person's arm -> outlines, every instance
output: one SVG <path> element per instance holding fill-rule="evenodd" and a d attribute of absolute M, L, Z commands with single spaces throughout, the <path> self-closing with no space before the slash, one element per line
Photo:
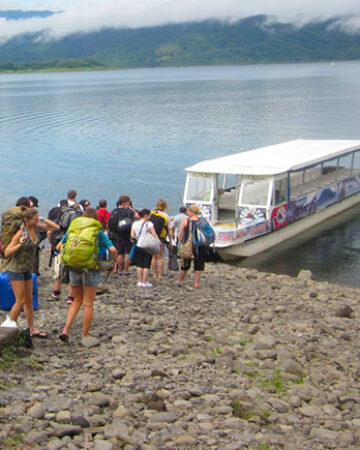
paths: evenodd
<path fill-rule="evenodd" d="M 117 260 L 118 254 L 116 249 L 112 242 L 108 237 L 103 231 L 99 231 L 99 246 L 102 247 L 106 247 L 112 255 L 113 261 L 113 267 L 110 273 L 111 274 L 115 273 L 117 265 Z"/>
<path fill-rule="evenodd" d="M 169 248 L 172 248 L 173 244 L 172 245 L 173 235 L 172 229 L 171 225 L 170 220 L 169 218 L 167 225 L 167 233 L 169 240 Z"/>
<path fill-rule="evenodd" d="M 158 240 L 160 240 L 155 230 L 154 226 L 151 226 L 151 228 L 149 230 L 152 235 Z"/>
<path fill-rule="evenodd" d="M 65 243 L 68 236 L 68 233 L 65 233 L 65 234 L 61 240 L 57 245 L 56 247 L 56 251 L 60 251 L 62 247 Z"/>
<path fill-rule="evenodd" d="M 52 231 L 56 231 L 60 229 L 60 226 L 51 220 L 46 218 L 41 217 L 40 216 L 38 225 L 37 225 L 41 232 L 42 231 L 48 231 L 46 232 Z"/>
<path fill-rule="evenodd" d="M 188 219 L 184 219 L 182 223 L 181 224 L 179 233 L 178 238 L 179 242 L 181 242 L 183 238 L 185 229 L 186 228 Z"/>
<path fill-rule="evenodd" d="M 9 257 L 18 251 L 21 247 L 23 245 L 27 242 L 27 238 L 22 236 L 22 231 L 20 228 L 13 237 L 8 245 L 5 249 L 4 251 L 4 255 L 6 258 Z"/>

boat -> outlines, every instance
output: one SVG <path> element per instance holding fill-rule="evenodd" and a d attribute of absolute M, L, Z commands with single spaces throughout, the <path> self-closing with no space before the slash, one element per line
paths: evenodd
<path fill-rule="evenodd" d="M 350 140 L 323 140 L 298 139 L 200 162 L 185 169 L 187 173 L 183 200 L 185 205 L 195 204 L 199 206 L 203 215 L 213 226 L 216 236 L 213 246 L 220 257 L 226 260 L 252 256 L 269 249 L 360 203 L 360 141 Z"/>

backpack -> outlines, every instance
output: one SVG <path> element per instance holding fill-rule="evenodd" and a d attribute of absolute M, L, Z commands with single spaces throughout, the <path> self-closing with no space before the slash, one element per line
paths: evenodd
<path fill-rule="evenodd" d="M 201 217 L 200 217 L 198 221 L 194 222 L 193 233 L 193 243 L 195 248 L 202 247 L 207 247 L 215 241 L 215 233 L 208 221 Z"/>
<path fill-rule="evenodd" d="M 130 234 L 131 227 L 133 222 L 133 211 L 129 209 L 125 208 L 116 208 L 110 215 L 108 221 L 108 227 L 110 232 L 114 234 L 118 234 L 123 235 Z"/>
<path fill-rule="evenodd" d="M 24 218 L 23 213 L 26 209 L 26 206 L 16 206 L 9 209 L 2 214 L 1 219 L 1 255 L 4 256 L 3 253 L 6 247 L 10 244 L 11 240 L 18 230 L 20 229 L 24 222 Z"/>
<path fill-rule="evenodd" d="M 167 232 L 167 226 L 168 220 L 166 216 L 162 214 L 158 211 L 155 210 L 151 212 L 151 215 L 149 220 L 154 224 L 154 227 L 155 231 L 159 238 L 163 238 L 166 236 Z"/>
<path fill-rule="evenodd" d="M 87 217 L 78 217 L 72 221 L 67 232 L 68 235 L 66 241 L 61 250 L 60 259 L 65 265 L 77 269 L 96 269 L 98 266 L 97 262 L 98 256 L 98 235 L 102 228 L 101 223 L 95 219 Z"/>
<path fill-rule="evenodd" d="M 82 215 L 82 211 L 80 207 L 70 206 L 63 206 L 61 209 L 61 213 L 59 221 L 59 225 L 61 229 L 66 231 L 69 227 L 72 221 L 76 218 Z"/>

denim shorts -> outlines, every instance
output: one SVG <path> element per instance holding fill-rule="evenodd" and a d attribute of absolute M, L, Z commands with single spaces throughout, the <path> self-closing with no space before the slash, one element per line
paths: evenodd
<path fill-rule="evenodd" d="M 32 273 L 30 272 L 17 272 L 7 271 L 6 273 L 9 280 L 21 280 L 25 281 L 33 279 L 32 278 Z"/>
<path fill-rule="evenodd" d="M 75 286 L 98 286 L 101 282 L 101 276 L 99 271 L 97 270 L 90 270 L 82 272 L 76 272 L 70 269 L 69 272 L 69 281 L 70 285 Z"/>

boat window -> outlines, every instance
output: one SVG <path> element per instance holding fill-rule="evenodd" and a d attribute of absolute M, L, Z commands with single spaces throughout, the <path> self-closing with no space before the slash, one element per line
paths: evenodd
<path fill-rule="evenodd" d="M 302 190 L 303 178 L 304 171 L 299 171 L 295 172 L 291 172 L 290 175 L 290 199 L 292 200 L 298 197 L 302 194 Z"/>
<path fill-rule="evenodd" d="M 269 180 L 244 180 L 243 185 L 242 198 L 240 203 L 244 205 L 249 205 L 266 206 L 268 197 L 269 187 Z"/>
<path fill-rule="evenodd" d="M 338 179 L 343 179 L 348 177 L 351 176 L 352 170 L 351 171 L 352 163 L 352 154 L 350 154 L 339 157 L 338 174 Z"/>
<path fill-rule="evenodd" d="M 353 169 L 353 173 L 359 173 L 360 171 L 360 150 L 354 152 Z"/>
<path fill-rule="evenodd" d="M 287 178 L 286 178 L 279 180 L 275 181 L 275 205 L 281 204 L 287 201 L 287 188 L 288 182 Z"/>
<path fill-rule="evenodd" d="M 201 177 L 189 177 L 188 186 L 187 196 L 187 200 L 192 201 L 212 202 L 212 192 L 213 178 Z"/>

